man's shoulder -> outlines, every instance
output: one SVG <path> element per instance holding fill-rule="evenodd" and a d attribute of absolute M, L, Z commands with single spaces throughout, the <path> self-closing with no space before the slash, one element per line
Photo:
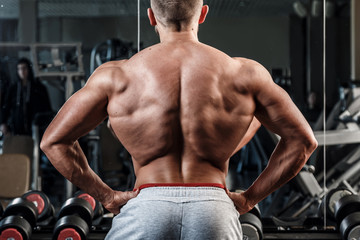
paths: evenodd
<path fill-rule="evenodd" d="M 240 66 L 240 68 L 242 72 L 246 72 L 251 76 L 257 78 L 261 78 L 269 73 L 268 71 L 263 65 L 256 61 L 252 59 L 240 57 L 233 57 L 234 61 L 236 61 Z"/>
<path fill-rule="evenodd" d="M 255 60 L 249 58 L 241 57 L 232 57 L 233 60 L 237 62 L 242 64 L 242 66 L 250 68 L 263 68 L 263 64 L 262 66 L 260 63 Z"/>
<path fill-rule="evenodd" d="M 114 83 L 119 81 L 117 80 L 119 80 L 123 79 L 124 75 L 124 71 L 123 66 L 127 61 L 128 60 L 121 60 L 117 61 L 113 61 L 107 62 L 99 66 L 91 75 L 87 82 L 87 85 L 96 86 L 96 88 L 101 89 L 107 90 L 111 91 L 114 87 Z"/>
<path fill-rule="evenodd" d="M 116 75 L 121 76 L 123 71 L 123 69 L 128 60 L 126 59 L 123 60 L 111 61 L 105 63 L 101 65 L 93 72 L 92 77 L 101 78 L 113 78 L 115 74 Z"/>
<path fill-rule="evenodd" d="M 97 68 L 97 70 L 110 70 L 115 68 L 119 68 L 123 66 L 128 60 L 129 59 L 125 59 L 121 60 L 111 61 L 104 63 Z"/>
<path fill-rule="evenodd" d="M 267 84 L 267 83 L 272 81 L 271 75 L 270 75 L 268 71 L 263 65 L 256 61 L 251 59 L 238 57 L 234 57 L 233 59 L 237 62 L 238 67 L 236 73 L 237 77 L 238 75 L 237 81 L 241 86 L 245 86 L 254 93 Z"/>

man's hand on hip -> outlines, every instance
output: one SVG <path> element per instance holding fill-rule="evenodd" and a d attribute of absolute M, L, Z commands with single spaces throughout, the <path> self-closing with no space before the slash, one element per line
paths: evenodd
<path fill-rule="evenodd" d="M 139 191 L 130 191 L 124 192 L 118 191 L 114 191 L 112 201 L 103 204 L 106 209 L 115 215 L 120 213 L 120 208 L 127 203 L 130 199 L 134 198 L 138 195 Z"/>
<path fill-rule="evenodd" d="M 240 214 L 241 215 L 246 213 L 251 210 L 254 206 L 252 206 L 244 195 L 244 192 L 239 193 L 233 192 L 228 192 L 228 196 L 232 199 L 235 205 L 236 209 Z"/>

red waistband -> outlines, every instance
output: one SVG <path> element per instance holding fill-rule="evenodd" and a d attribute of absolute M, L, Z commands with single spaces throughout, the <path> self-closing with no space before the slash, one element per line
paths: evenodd
<path fill-rule="evenodd" d="M 223 184 L 213 183 L 152 183 L 148 184 L 145 184 L 141 185 L 138 189 L 134 189 L 134 191 L 139 190 L 141 190 L 145 188 L 156 187 L 215 187 L 219 188 L 226 189 L 224 185 Z"/>

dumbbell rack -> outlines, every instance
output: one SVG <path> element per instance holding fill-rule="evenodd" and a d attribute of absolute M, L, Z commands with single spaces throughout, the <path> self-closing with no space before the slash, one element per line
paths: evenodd
<path fill-rule="evenodd" d="M 263 232 L 264 240 L 276 239 L 289 240 L 299 239 L 310 240 L 338 240 L 342 238 L 339 233 L 334 226 L 328 226 L 325 230 L 321 225 L 322 219 L 318 218 L 309 218 L 305 221 L 309 224 L 316 224 L 312 227 L 308 226 L 307 227 L 301 226 L 291 226 L 286 227 L 282 226 L 277 226 L 274 222 L 272 218 L 263 218 L 262 221 L 264 225 Z M 112 217 L 104 217 L 99 225 L 93 226 L 88 237 L 89 240 L 103 240 L 110 229 Z M 51 239 L 53 231 L 53 226 L 45 226 L 43 227 L 38 227 L 38 229 L 34 231 L 32 235 L 32 239 L 36 239 L 40 240 Z"/>
<path fill-rule="evenodd" d="M 70 216 L 82 218 L 87 226 L 86 239 L 104 239 L 111 227 L 113 216 L 110 214 L 104 214 L 101 204 L 96 201 L 89 195 L 80 191 L 75 193 L 74 197 L 67 200 L 57 214 L 51 211 L 51 204 L 46 195 L 39 191 L 30 191 L 22 196 L 22 198 L 17 198 L 9 204 L 3 213 L 2 213 L 0 204 L 0 228 L 5 229 L 1 227 L 1 222 L 9 216 L 10 218 L 19 217 L 23 218 L 31 228 L 28 228 L 31 239 L 41 240 L 44 239 L 53 239 L 55 233 L 65 229 L 73 229 L 77 231 L 77 225 L 72 222 L 65 226 L 59 228 L 61 220 Z M 340 233 L 341 229 L 335 221 L 329 221 L 325 228 L 323 224 L 325 220 L 321 217 L 280 218 L 272 217 L 261 218 L 259 208 L 255 208 L 248 213 L 259 219 L 261 227 L 259 228 L 261 233 L 258 238 L 250 238 L 254 240 L 286 239 L 291 240 L 297 239 L 316 240 L 324 239 L 329 240 L 342 239 L 344 232 Z M 353 194 L 341 197 L 335 204 L 335 219 L 338 220 L 351 215 L 354 211 L 359 213 L 360 207 L 360 196 Z M 245 219 L 240 219 L 245 231 L 244 225 L 250 218 Z M 84 210 L 90 210 L 91 214 L 87 215 L 88 212 L 84 212 Z M 35 209 L 38 209 L 39 213 L 35 216 Z M 34 214 L 25 214 L 25 212 L 29 212 L 31 210 Z M 357 229 L 360 222 L 356 219 Z M 247 222 L 249 226 L 252 222 Z M 9 230 L 13 232 L 17 230 Z"/>
<path fill-rule="evenodd" d="M 321 239 L 325 239 L 329 240 L 334 239 L 341 239 L 339 232 L 336 228 L 336 226 L 332 226 L 330 225 L 324 228 L 323 223 L 323 219 L 318 217 L 309 217 L 296 220 L 292 219 L 262 218 L 264 239 L 287 239 L 291 240 L 298 239 L 310 240 Z"/>
<path fill-rule="evenodd" d="M 92 240 L 103 240 L 110 229 L 112 220 L 112 217 L 104 217 L 99 225 L 95 226 L 92 226 L 90 233 L 87 237 L 87 239 Z M 43 240 L 48 240 L 52 239 L 53 232 L 54 228 L 54 226 L 39 226 L 32 234 L 32 239 Z"/>

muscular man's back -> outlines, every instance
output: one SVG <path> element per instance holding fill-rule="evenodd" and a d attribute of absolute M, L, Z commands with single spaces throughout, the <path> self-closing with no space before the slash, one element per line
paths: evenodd
<path fill-rule="evenodd" d="M 202 1 L 172 1 L 152 0 L 148 15 L 151 24 L 159 34 L 161 43 L 140 52 L 127 61 L 111 62 L 100 66 L 90 77 L 85 86 L 68 99 L 44 133 L 40 146 L 56 169 L 71 182 L 98 200 L 107 210 L 118 215 L 114 220 L 112 229 L 107 236 L 111 239 L 163 239 L 170 231 L 176 239 L 180 236 L 190 236 L 184 239 L 212 239 L 217 233 L 217 239 L 241 239 L 241 229 L 236 210 L 241 214 L 248 212 L 256 204 L 298 174 L 317 145 L 310 127 L 287 93 L 274 83 L 268 71 L 258 63 L 244 59 L 232 59 L 219 51 L 198 42 L 197 34 L 200 24 L 204 22 L 209 9 Z M 143 184 L 156 183 L 144 186 L 150 188 L 139 191 L 114 191 L 89 166 L 88 161 L 77 140 L 108 118 L 119 139 L 132 155 L 136 176 L 136 189 Z M 269 160 L 267 166 L 249 188 L 244 193 L 233 193 L 217 188 L 202 188 L 209 185 L 218 187 L 225 182 L 229 157 L 251 139 L 261 124 L 281 137 Z M 178 187 L 153 188 L 158 182 L 168 186 L 176 182 Z M 204 217 L 203 213 L 209 213 L 211 217 Z M 191 191 L 192 205 L 188 198 Z M 191 217 L 183 220 L 184 215 Z M 126 205 L 120 212 L 120 206 Z M 178 229 L 173 232 L 171 226 Z M 164 214 L 159 214 L 160 208 Z"/>
<path fill-rule="evenodd" d="M 250 74 L 245 69 L 245 60 L 235 60 L 215 49 L 197 42 L 187 41 L 179 41 L 171 44 L 159 44 L 142 51 L 126 62 L 116 62 L 105 65 L 108 70 L 113 72 L 112 77 L 113 90 L 109 97 L 108 110 L 109 118 L 115 133 L 133 157 L 137 180 L 137 186 L 145 183 L 192 182 L 208 182 L 225 184 L 225 179 L 229 158 L 246 132 L 253 118 L 255 107 L 253 96 L 247 89 Z"/>

